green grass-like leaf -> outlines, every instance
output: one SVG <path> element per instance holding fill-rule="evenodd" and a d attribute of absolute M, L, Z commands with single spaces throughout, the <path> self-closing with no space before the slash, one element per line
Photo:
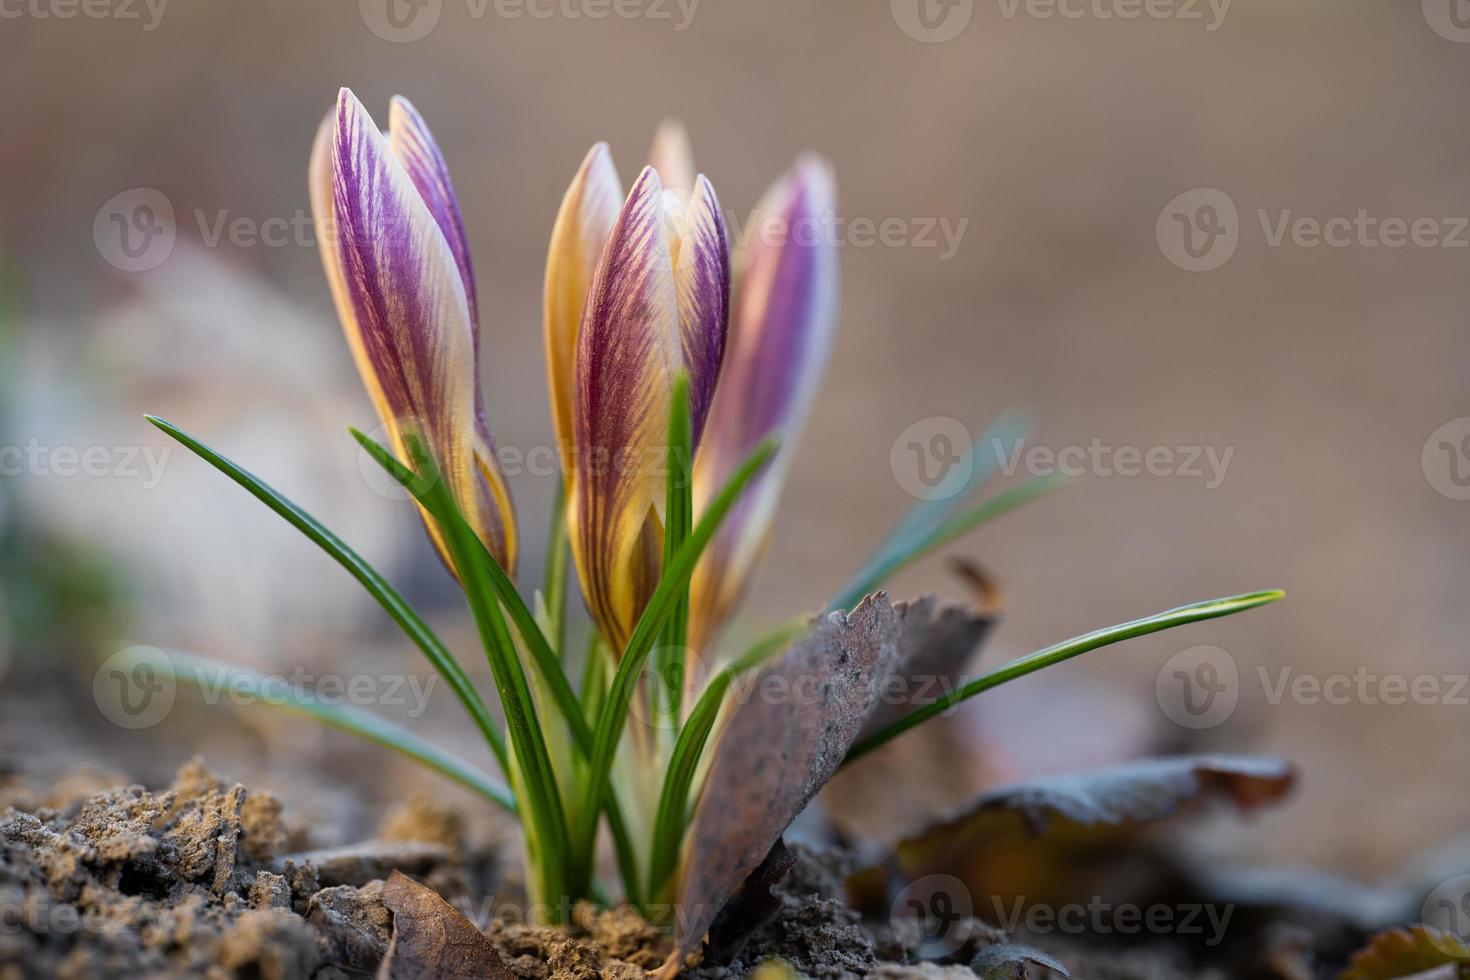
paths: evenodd
<path fill-rule="evenodd" d="M 175 425 L 163 419 L 149 415 L 147 420 L 238 484 L 297 529 L 347 570 L 382 607 L 390 617 L 421 650 L 464 706 L 494 754 L 503 772 L 508 772 L 506 749 L 498 725 L 456 659 L 410 605 L 371 565 L 332 532 L 300 507 L 253 474 Z"/>
<path fill-rule="evenodd" d="M 662 574 L 618 664 L 596 727 L 585 785 L 583 816 L 573 838 L 579 865 L 589 874 L 596 829 L 596 808 L 607 795 L 613 755 L 622 734 L 639 675 L 654 642 L 667 621 L 679 594 L 687 589 L 697 561 L 742 492 L 773 455 L 779 443 L 769 436 L 749 455 L 709 505 L 689 536 Z"/>
<path fill-rule="evenodd" d="M 663 564 L 668 567 L 691 531 L 693 506 L 691 465 L 693 452 L 688 376 L 681 374 L 676 380 L 672 395 L 668 435 Z M 654 656 L 653 678 L 650 689 L 654 711 L 662 714 L 671 725 L 677 725 L 682 711 L 684 661 L 689 614 L 689 589 L 687 585 L 678 592 Z"/>
<path fill-rule="evenodd" d="M 538 873 L 539 899 L 555 901 L 566 894 L 567 818 L 532 695 L 502 612 L 489 569 L 499 565 L 482 559 L 483 544 L 461 514 L 422 439 L 411 431 L 403 437 L 415 478 L 409 483 L 441 529 L 483 642 L 506 718 L 523 821 L 533 868 Z M 386 455 L 386 450 L 354 431 L 366 449 L 370 444 Z"/>
<path fill-rule="evenodd" d="M 662 787 L 654 828 L 647 893 L 653 901 L 664 901 L 670 898 L 668 893 L 687 825 L 691 789 L 711 733 L 719 717 L 725 697 L 735 679 L 785 648 L 811 625 L 809 620 L 803 619 L 787 624 L 756 643 L 747 652 L 717 673 L 704 688 L 679 732 Z"/>
<path fill-rule="evenodd" d="M 969 510 L 914 535 L 886 554 L 882 553 L 851 580 L 827 606 L 828 610 L 851 608 L 902 568 L 987 522 L 995 519 L 1060 488 L 1069 481 L 1059 474 L 1028 479 L 989 498 Z"/>
<path fill-rule="evenodd" d="M 231 691 L 232 696 L 250 696 L 258 703 L 285 709 L 388 748 L 462 785 L 512 814 L 518 813 L 514 796 L 506 785 L 405 728 L 351 705 L 326 705 L 312 699 L 308 692 L 288 688 L 285 694 L 273 694 L 279 686 L 268 682 L 267 676 L 258 672 L 175 651 L 169 651 L 162 657 L 149 656 L 143 661 L 161 669 L 176 681 L 202 687 L 206 685 Z M 204 675 L 207 671 L 213 675 L 206 683 Z"/>
<path fill-rule="evenodd" d="M 854 746 L 843 761 L 845 765 L 870 752 L 906 731 L 981 692 L 1095 649 L 1140 636 L 1183 625 L 1233 614 L 1277 601 L 1284 597 L 1284 591 L 1268 590 L 1195 603 L 1081 635 L 1020 658 L 995 670 L 975 678 L 948 694 L 906 715 Z"/>
<path fill-rule="evenodd" d="M 591 744 L 591 731 L 558 657 L 507 573 L 474 533 L 465 543 L 469 551 L 466 557 L 487 579 L 489 584 L 502 603 L 529 649 L 534 664 L 545 682 L 579 746 L 585 747 Z M 428 509 L 428 499 L 434 488 L 425 486 L 425 480 L 394 457 L 387 448 L 354 428 L 350 430 L 353 437 L 376 462 Z M 445 495 L 451 505 L 453 501 Z"/>
<path fill-rule="evenodd" d="M 592 749 L 592 734 L 580 702 L 568 684 L 561 659 L 550 649 L 544 636 L 509 577 L 477 536 L 471 532 L 463 543 L 468 552 L 467 556 L 487 578 L 500 601 L 504 603 L 532 653 L 532 659 L 551 692 L 573 737 L 574 745 L 585 758 Z M 639 879 L 633 861 L 634 848 L 618 801 L 610 795 L 603 803 L 582 799 L 561 802 L 591 809 L 594 821 L 599 808 L 605 806 L 627 898 L 638 905 L 641 896 Z M 416 496 L 432 514 L 444 508 L 442 503 L 429 504 L 431 487 L 425 487 L 427 481 L 399 461 L 383 446 L 354 428 L 351 433 L 363 448 L 399 483 Z M 463 525 L 463 520 L 450 498 L 447 502 Z M 515 668 L 519 672 L 519 662 L 513 657 Z"/>

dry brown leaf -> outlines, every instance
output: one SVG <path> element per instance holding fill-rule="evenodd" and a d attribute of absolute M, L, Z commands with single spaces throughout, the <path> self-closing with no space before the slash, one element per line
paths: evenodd
<path fill-rule="evenodd" d="M 849 614 L 831 612 L 786 652 L 780 660 L 745 689 L 717 745 L 686 846 L 676 949 L 656 976 L 673 977 L 731 895 L 768 854 L 772 846 L 840 764 L 868 718 L 875 695 L 876 680 L 888 676 L 897 655 L 898 617 L 883 592 L 867 598 Z"/>
<path fill-rule="evenodd" d="M 900 866 L 908 875 L 920 875 L 970 862 L 994 844 L 1010 846 L 1021 832 L 1034 837 L 1060 823 L 1067 834 L 1090 827 L 1130 825 L 1169 818 L 1187 803 L 1207 797 L 1223 797 L 1245 811 L 1275 801 L 1285 795 L 1295 781 L 1292 764 L 1279 759 L 1225 756 L 1181 756 L 1141 760 L 1074 773 L 1040 778 L 986 791 L 965 807 L 904 838 L 896 848 Z"/>
<path fill-rule="evenodd" d="M 1414 925 L 1407 928 L 1390 929 L 1374 936 L 1364 948 L 1353 955 L 1346 970 L 1341 975 L 1340 980 L 1395 980 L 1433 971 L 1434 977 L 1454 978 L 1470 971 L 1459 972 L 1470 962 L 1470 948 L 1451 933 L 1442 931 L 1426 925 Z"/>
<path fill-rule="evenodd" d="M 512 980 L 513 976 L 490 940 L 471 922 L 432 890 L 395 871 L 383 885 L 382 902 L 393 914 L 393 933 L 388 951 L 379 969 L 378 980 L 484 980 Z"/>
<path fill-rule="evenodd" d="M 897 656 L 893 668 L 879 686 L 880 697 L 863 732 L 864 736 L 872 734 L 913 710 L 955 689 L 965 678 L 974 654 L 996 620 L 991 614 L 977 614 L 962 604 L 940 602 L 932 594 L 894 605 L 900 621 Z"/>
<path fill-rule="evenodd" d="M 1063 965 L 1047 954 L 1029 947 L 1013 944 L 998 944 L 984 948 L 974 959 L 971 964 L 972 971 L 983 980 L 1026 980 L 1030 967 L 1035 966 L 1064 977 L 1072 976 Z"/>

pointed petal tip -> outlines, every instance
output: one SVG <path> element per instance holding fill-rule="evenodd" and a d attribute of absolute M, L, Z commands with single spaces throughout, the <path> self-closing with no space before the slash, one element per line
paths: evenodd
<path fill-rule="evenodd" d="M 666 117 L 657 127 L 649 153 L 649 162 L 659 171 L 665 186 L 686 190 L 691 189 L 694 178 L 694 170 L 692 146 L 687 131 L 680 120 Z"/>

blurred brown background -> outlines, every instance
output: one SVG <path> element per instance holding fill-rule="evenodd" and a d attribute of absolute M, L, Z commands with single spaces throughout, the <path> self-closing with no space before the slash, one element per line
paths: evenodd
<path fill-rule="evenodd" d="M 1085 475 L 1066 491 L 968 537 L 955 552 L 979 559 L 1004 583 L 1008 614 L 984 655 L 991 664 L 1085 630 L 1197 599 L 1273 586 L 1289 591 L 1282 605 L 1109 649 L 979 699 L 1004 772 L 1056 770 L 1126 752 L 1152 731 L 1172 745 L 1286 754 L 1304 767 L 1297 802 L 1231 837 L 1239 852 L 1378 875 L 1464 828 L 1470 807 L 1465 778 L 1470 626 L 1470 505 L 1421 454 L 1435 429 L 1470 412 L 1469 129 L 1456 106 L 1470 76 L 1470 41 L 1435 3 L 1323 0 L 1156 5 L 1169 16 L 1114 17 L 1130 0 L 1049 5 L 927 0 L 929 30 L 911 0 L 632 1 L 599 20 L 597 0 L 532 5 L 446 0 L 399 6 L 400 32 L 377 1 L 134 4 L 62 20 L 65 0 L 28 0 L 1 20 L 0 226 L 9 316 L 0 443 L 165 449 L 140 413 L 172 417 L 295 495 L 451 625 L 459 619 L 410 509 L 370 487 L 343 429 L 369 420 L 306 228 L 306 158 L 315 126 L 345 84 L 383 121 L 391 94 L 407 94 L 430 121 L 450 162 L 470 230 L 485 324 L 484 383 L 497 440 L 512 447 L 546 446 L 549 436 L 539 323 L 544 250 L 561 193 L 590 142 L 608 140 L 625 180 L 632 178 L 661 117 L 682 117 L 726 207 L 741 215 L 798 151 L 813 148 L 835 164 L 843 217 L 903 221 L 903 244 L 843 244 L 840 337 L 790 485 L 767 567 L 746 614 L 757 625 L 817 606 L 913 500 L 889 461 L 898 434 L 922 419 L 952 416 L 975 434 L 1008 407 L 1027 411 L 1046 446 L 1208 447 L 1234 453 L 1218 488 L 1202 477 Z M 100 654 L 139 641 L 263 665 L 403 654 L 347 577 L 252 501 L 179 449 L 155 481 L 119 472 L 63 478 L 32 466 L 0 484 L 13 535 L 7 619 L 24 619 L 41 566 L 70 589 L 70 556 L 105 579 L 123 610 L 75 643 Z M 74 700 L 18 699 L 28 676 L 55 669 L 59 645 L 42 622 L 11 641 L 0 737 L 6 768 L 44 770 L 82 757 L 70 740 L 90 731 L 101 761 L 154 777 L 206 744 L 210 720 L 121 734 L 94 717 L 87 660 Z M 1154 681 L 1169 656 L 1200 643 L 1222 646 L 1239 666 L 1239 707 L 1221 724 L 1193 733 L 1167 721 Z M 1234 257 L 1210 272 L 1182 271 L 1155 232 L 1166 203 L 1195 188 L 1219 188 L 1238 209 Z M 1271 703 L 1257 668 L 1299 674 L 1434 677 L 1447 697 L 1432 705 Z M 110 199 L 142 187 L 160 193 L 176 212 L 177 244 L 155 269 L 127 272 L 93 230 Z M 1272 242 L 1257 212 L 1293 218 L 1433 218 L 1435 234 L 1397 247 L 1356 229 L 1341 247 Z M 551 481 L 526 474 L 512 480 L 527 543 L 543 534 Z M 903 573 L 893 592 L 965 594 L 941 558 Z M 287 744 L 386 766 L 381 757 L 288 722 Z M 954 253 L 912 239 L 930 221 L 964 229 Z M 446 697 L 423 728 L 469 734 Z M 244 230 L 210 243 L 221 218 Z M 522 575 L 540 575 L 533 545 Z"/>

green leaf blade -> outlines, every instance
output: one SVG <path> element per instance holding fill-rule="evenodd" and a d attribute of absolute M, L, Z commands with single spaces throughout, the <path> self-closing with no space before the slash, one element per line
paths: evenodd
<path fill-rule="evenodd" d="M 906 715 L 854 746 L 842 764 L 852 762 L 919 724 L 986 690 L 1093 650 L 1129 639 L 1192 623 L 1234 614 L 1280 600 L 1286 595 L 1281 590 L 1267 590 L 1191 604 L 1113 626 L 1092 631 L 1035 652 L 973 679 L 946 695 Z"/>

